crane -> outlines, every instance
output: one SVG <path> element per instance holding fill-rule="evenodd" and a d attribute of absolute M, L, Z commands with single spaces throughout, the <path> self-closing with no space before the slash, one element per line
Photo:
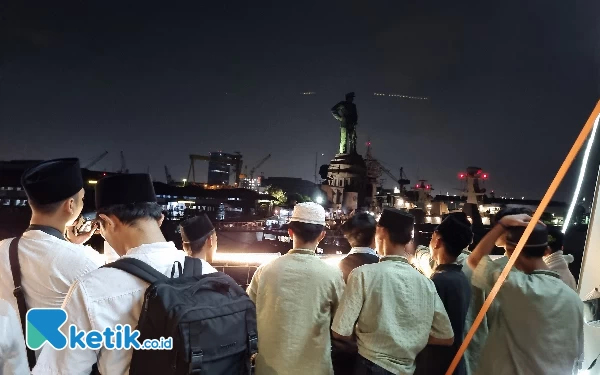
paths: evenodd
<path fill-rule="evenodd" d="M 104 151 L 104 152 L 95 158 L 89 163 L 82 168 L 86 169 L 89 169 L 103 159 L 108 153 L 108 151 Z"/>
<path fill-rule="evenodd" d="M 402 166 L 400 169 L 400 177 L 399 179 L 394 176 L 389 169 L 385 168 L 380 162 L 378 162 L 379 166 L 383 172 L 389 176 L 394 181 L 399 184 L 400 190 L 402 192 L 404 192 L 404 186 L 410 184 L 410 180 L 408 179 L 407 178 L 404 172 Z"/>
<path fill-rule="evenodd" d="M 126 162 L 125 157 L 123 151 L 121 151 L 120 154 L 121 165 L 121 169 L 117 172 L 120 173 L 129 173 L 129 171 L 126 166 Z"/>
<path fill-rule="evenodd" d="M 165 165 L 164 167 L 166 179 L 167 184 L 172 185 L 174 185 L 174 181 L 170 173 L 169 172 L 168 167 Z"/>
<path fill-rule="evenodd" d="M 271 154 L 269 154 L 262 159 L 261 160 L 257 165 L 252 168 L 250 172 L 250 176 L 251 180 L 253 180 L 255 171 L 265 163 L 271 156 Z"/>

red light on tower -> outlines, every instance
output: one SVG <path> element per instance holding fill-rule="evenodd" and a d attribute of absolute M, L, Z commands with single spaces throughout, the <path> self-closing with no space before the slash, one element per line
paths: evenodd
<path fill-rule="evenodd" d="M 486 173 L 484 173 L 482 176 L 483 179 L 486 179 L 490 176 Z"/>
<path fill-rule="evenodd" d="M 430 189 L 430 185 L 426 185 L 426 189 Z"/>
<path fill-rule="evenodd" d="M 414 187 L 418 189 L 420 188 L 420 185 L 418 184 Z"/>
<path fill-rule="evenodd" d="M 464 179 L 466 177 L 465 173 L 461 173 L 463 172 L 459 173 L 459 179 Z"/>

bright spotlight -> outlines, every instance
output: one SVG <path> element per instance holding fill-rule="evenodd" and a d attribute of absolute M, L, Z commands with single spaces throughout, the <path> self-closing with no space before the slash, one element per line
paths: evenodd
<path fill-rule="evenodd" d="M 321 204 L 323 203 L 323 198 L 320 196 L 319 195 L 316 199 L 316 203 Z"/>

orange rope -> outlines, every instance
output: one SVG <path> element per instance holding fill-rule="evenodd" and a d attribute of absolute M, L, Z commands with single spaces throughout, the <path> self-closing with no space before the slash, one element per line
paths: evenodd
<path fill-rule="evenodd" d="M 596 119 L 600 114 L 600 101 L 599 101 L 590 116 L 561 166 L 538 207 L 535 212 L 531 221 L 526 228 L 507 264 L 503 270 L 478 314 L 463 342 L 445 375 L 452 375 L 469 344 L 496 296 L 499 290 L 509 273 L 527 240 L 541 216 L 580 150 L 592 129 Z"/>

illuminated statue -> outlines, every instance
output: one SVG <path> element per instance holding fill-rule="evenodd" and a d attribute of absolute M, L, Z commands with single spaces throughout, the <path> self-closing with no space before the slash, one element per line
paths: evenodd
<path fill-rule="evenodd" d="M 341 132 L 340 137 L 340 141 L 339 154 L 356 154 L 356 127 L 358 118 L 356 106 L 353 102 L 355 95 L 352 91 L 351 93 L 346 94 L 345 99 L 334 106 L 331 111 L 336 120 L 340 121 L 340 128 Z"/>

